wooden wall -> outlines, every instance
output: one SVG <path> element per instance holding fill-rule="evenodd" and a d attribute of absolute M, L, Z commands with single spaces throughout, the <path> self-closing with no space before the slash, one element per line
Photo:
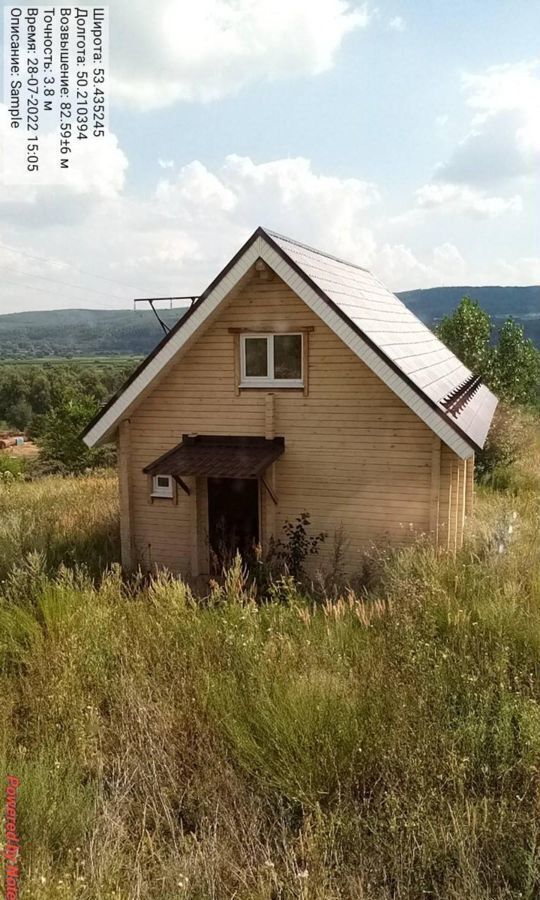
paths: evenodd
<path fill-rule="evenodd" d="M 281 280 L 274 276 L 266 280 L 255 273 L 137 408 L 119 431 L 121 477 L 122 533 L 126 564 L 138 561 L 144 567 L 165 566 L 175 571 L 207 570 L 205 485 L 192 480 L 192 497 L 178 490 L 176 500 L 152 499 L 143 467 L 180 441 L 183 433 L 266 435 L 273 425 L 274 434 L 285 436 L 286 450 L 268 474 L 279 501 L 276 508 L 265 490 L 261 493 L 263 537 L 266 542 L 272 527 L 279 533 L 282 523 L 306 510 L 311 514 L 314 531 L 324 530 L 330 533 L 320 558 L 331 555 L 334 536 L 341 528 L 348 543 L 347 568 L 353 572 L 362 550 L 372 542 L 404 543 L 430 531 L 451 550 L 459 544 L 466 497 L 465 465 L 348 349 Z M 272 389 L 273 401 L 268 400 L 269 389 L 238 389 L 235 373 L 235 335 L 228 329 L 241 327 L 255 330 L 313 328 L 309 335 L 309 390 Z"/>

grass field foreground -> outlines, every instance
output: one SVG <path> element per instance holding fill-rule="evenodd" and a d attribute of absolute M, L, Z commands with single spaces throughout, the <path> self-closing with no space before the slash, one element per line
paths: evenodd
<path fill-rule="evenodd" d="M 366 596 L 351 592 L 315 603 L 287 581 L 280 586 L 280 602 L 257 603 L 238 566 L 200 602 L 185 583 L 163 575 L 150 582 L 124 582 L 116 566 L 97 579 L 100 566 L 115 555 L 116 492 L 111 476 L 59 479 L 11 486 L 1 494 L 0 557 L 2 576 L 0 611 L 0 751 L 3 769 L 21 778 L 19 816 L 23 896 L 32 900 L 177 900 L 267 900 L 305 898 L 311 900 L 382 900 L 534 898 L 540 895 L 540 555 L 537 462 L 532 456 L 506 492 L 482 491 L 467 547 L 453 559 L 419 545 L 378 563 L 381 578 Z M 18 560 L 18 541 L 29 556 Z"/>

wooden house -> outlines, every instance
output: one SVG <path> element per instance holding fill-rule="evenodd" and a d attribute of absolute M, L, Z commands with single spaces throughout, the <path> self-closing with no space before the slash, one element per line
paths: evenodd
<path fill-rule="evenodd" d="M 399 544 L 427 534 L 439 546 L 453 551 L 462 545 L 465 520 L 473 505 L 474 453 L 483 446 L 497 402 L 485 385 L 395 296 L 366 269 L 259 227 L 234 257 L 86 429 L 84 438 L 89 447 L 117 441 L 120 488 L 122 561 L 126 569 L 163 567 L 191 575 L 210 573 L 226 547 L 247 553 L 255 542 L 265 549 L 272 535 L 279 538 L 284 522 L 307 510 L 314 530 L 329 534 L 321 553 L 331 553 L 335 533 L 345 538 L 347 568 L 352 572 L 363 549 L 375 542 Z"/>

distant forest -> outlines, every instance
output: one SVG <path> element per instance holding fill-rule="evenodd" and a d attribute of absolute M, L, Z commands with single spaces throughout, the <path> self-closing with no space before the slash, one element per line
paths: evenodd
<path fill-rule="evenodd" d="M 163 336 L 162 329 L 151 311 L 69 309 L 65 310 L 21 313 L 0 316 L 0 360 L 28 359 L 141 356 L 147 354 Z M 524 327 L 525 333 L 540 349 L 540 287 L 478 287 L 458 286 L 409 291 L 397 294 L 423 321 L 432 326 L 456 307 L 463 296 L 468 295 L 479 301 L 481 306 L 492 316 L 495 327 L 511 314 Z M 159 311 L 163 319 L 170 327 L 185 313 L 185 308 Z"/>
<path fill-rule="evenodd" d="M 17 362 L 0 360 L 0 431 L 6 429 L 25 430 L 35 437 L 41 432 L 46 417 L 66 403 L 74 401 L 79 404 L 83 402 L 91 409 L 92 404 L 97 407 L 106 401 L 124 382 L 133 370 L 137 360 L 117 357 L 108 359 L 101 359 L 61 361 L 52 359 L 48 362 L 30 360 Z"/>
<path fill-rule="evenodd" d="M 492 318 L 495 329 L 510 315 L 524 327 L 525 334 L 540 350 L 540 286 L 511 287 L 489 286 L 456 286 L 407 291 L 398 294 L 405 304 L 421 319 L 430 326 L 436 325 L 442 317 L 448 314 L 457 307 L 462 297 L 467 296 L 478 301 L 480 305 Z"/>
<path fill-rule="evenodd" d="M 8 314 L 0 316 L 0 360 L 19 359 L 73 358 L 88 357 L 139 356 L 146 355 L 165 334 L 153 313 L 148 310 L 99 310 L 69 309 Z M 185 313 L 186 307 L 169 310 L 159 310 L 160 317 L 170 327 Z"/>

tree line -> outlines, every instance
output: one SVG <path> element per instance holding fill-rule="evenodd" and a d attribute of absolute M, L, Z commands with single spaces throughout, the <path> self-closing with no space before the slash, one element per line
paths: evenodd
<path fill-rule="evenodd" d="M 65 362 L 50 364 L 0 364 L 0 419 L 7 428 L 39 433 L 42 418 L 58 407 L 67 398 L 89 398 L 97 404 L 101 404 L 120 387 L 133 368 L 133 363 L 119 362 L 87 364 Z"/>
<path fill-rule="evenodd" d="M 61 363 L 20 365 L 7 363 L 0 365 L 0 421 L 4 429 L 24 432 L 39 445 L 44 471 L 78 471 L 110 461 L 110 452 L 99 450 L 89 450 L 79 438 L 82 430 L 107 399 L 119 389 L 133 369 L 134 362 L 97 362 L 93 364 L 67 362 Z"/>

